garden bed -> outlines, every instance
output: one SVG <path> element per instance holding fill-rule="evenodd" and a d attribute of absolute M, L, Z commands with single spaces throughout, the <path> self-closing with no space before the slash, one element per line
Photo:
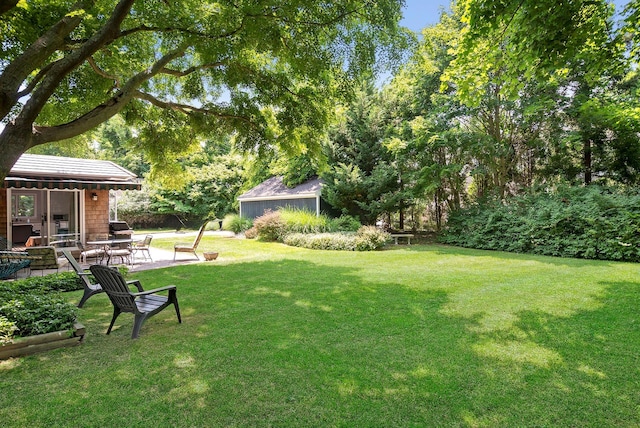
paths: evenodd
<path fill-rule="evenodd" d="M 86 329 L 81 323 L 75 323 L 72 329 L 36 335 L 22 338 L 16 338 L 10 343 L 4 345 L 0 345 L 0 360 L 43 352 L 63 347 L 75 346 L 83 342 Z"/>

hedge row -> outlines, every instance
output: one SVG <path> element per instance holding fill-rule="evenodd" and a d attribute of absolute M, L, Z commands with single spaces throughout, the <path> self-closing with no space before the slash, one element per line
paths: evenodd
<path fill-rule="evenodd" d="M 352 251 L 372 251 L 382 248 L 390 239 L 390 235 L 372 226 L 363 226 L 355 233 L 348 233 L 344 232 L 313 234 L 297 233 L 293 233 L 286 236 L 282 241 L 287 245 L 313 249 Z"/>
<path fill-rule="evenodd" d="M 563 187 L 553 191 L 535 192 L 503 201 L 486 201 L 451 214 L 446 229 L 439 239 L 443 243 L 472 248 L 536 254 L 563 257 L 640 262 L 640 194 L 636 191 L 589 186 L 585 187 Z"/>

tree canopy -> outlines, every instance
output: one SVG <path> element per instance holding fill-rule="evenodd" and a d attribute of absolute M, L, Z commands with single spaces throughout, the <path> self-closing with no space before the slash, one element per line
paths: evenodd
<path fill-rule="evenodd" d="M 136 127 L 141 146 L 152 163 L 166 161 L 199 139 L 201 133 L 233 134 L 239 145 L 250 150 L 277 143 L 286 150 L 297 151 L 304 144 L 313 144 L 313 131 L 324 129 L 332 115 L 332 99 L 347 92 L 351 78 L 377 65 L 396 63 L 411 37 L 398 26 L 403 0 L 336 0 L 317 2 L 302 0 L 236 0 L 232 1 L 190 0 L 32 0 L 0 2 L 0 121 L 0 178 L 4 178 L 19 156 L 30 148 L 75 137 L 89 131 L 118 113 Z"/>

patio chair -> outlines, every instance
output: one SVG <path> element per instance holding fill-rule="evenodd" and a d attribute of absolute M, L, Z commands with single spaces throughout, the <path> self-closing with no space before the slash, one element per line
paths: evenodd
<path fill-rule="evenodd" d="M 114 246 L 109 246 L 106 251 L 107 257 L 107 263 L 111 262 L 115 257 L 119 257 L 122 264 L 132 264 L 132 250 L 130 245 L 127 243 L 125 247 L 122 243 Z"/>
<path fill-rule="evenodd" d="M 61 251 L 67 259 L 74 270 L 81 280 L 83 284 L 84 288 L 84 293 L 79 303 L 78 304 L 78 308 L 82 308 L 84 304 L 88 299 L 90 297 L 96 294 L 101 293 L 104 291 L 99 283 L 93 283 L 89 277 L 90 273 L 89 269 L 83 269 L 72 254 L 67 248 Z"/>
<path fill-rule="evenodd" d="M 147 318 L 152 316 L 161 311 L 173 303 L 179 323 L 181 323 L 181 317 L 176 292 L 176 286 L 172 285 L 151 290 L 145 291 L 139 281 L 132 281 L 126 282 L 120 273 L 116 270 L 112 268 L 100 265 L 93 265 L 89 269 L 98 282 L 99 282 L 113 304 L 114 310 L 112 319 L 106 334 L 110 334 L 115 321 L 119 314 L 123 312 L 133 313 L 135 317 L 132 335 L 132 339 L 137 338 L 142 325 Z M 131 292 L 130 285 L 134 285 L 139 292 Z M 162 291 L 168 291 L 168 296 L 155 294 Z"/>
<path fill-rule="evenodd" d="M 141 252 L 143 256 L 145 261 L 147 260 L 147 254 L 152 262 L 153 262 L 150 252 L 150 244 L 152 240 L 153 236 L 151 235 L 146 235 L 143 241 L 137 241 L 132 244 L 132 249 L 134 257 L 139 252 Z"/>
<path fill-rule="evenodd" d="M 90 246 L 86 247 L 79 241 L 77 241 L 76 244 L 80 252 L 80 262 L 86 264 L 88 259 L 95 259 L 96 261 L 100 260 L 100 262 L 104 259 L 105 255 L 105 250 L 97 246 Z"/>
<path fill-rule="evenodd" d="M 194 254 L 198 260 L 200 260 L 198 254 L 197 256 L 196 250 L 203 235 L 206 226 L 209 222 L 205 222 L 200 228 L 196 237 L 192 244 L 178 243 L 174 244 L 174 255 L 173 259 L 175 262 L 176 254 L 179 252 L 185 252 Z"/>

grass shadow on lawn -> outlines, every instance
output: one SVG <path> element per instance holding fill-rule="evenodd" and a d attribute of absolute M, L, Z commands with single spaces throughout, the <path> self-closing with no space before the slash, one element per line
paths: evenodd
<path fill-rule="evenodd" d="M 420 282 L 391 273 L 384 279 L 373 266 L 341 265 L 286 259 L 246 263 L 192 265 L 135 274 L 147 288 L 176 283 L 183 317 L 181 326 L 170 308 L 146 321 L 139 340 L 131 341 L 132 316 L 123 313 L 110 337 L 103 334 L 111 317 L 111 305 L 103 294 L 89 300 L 80 315 L 89 332 L 85 345 L 22 359 L 1 370 L 0 419 L 12 425 L 51 426 L 141 426 L 152 422 L 158 426 L 511 426 L 556 425 L 578 426 L 631 425 L 640 422 L 637 412 L 638 386 L 628 367 L 637 368 L 638 336 L 634 308 L 638 308 L 637 283 L 625 282 L 600 284 L 599 293 L 587 292 L 588 304 L 580 306 L 578 300 L 571 311 L 544 310 L 545 306 L 504 306 L 515 318 L 497 328 L 487 328 L 486 313 L 490 300 L 510 301 L 504 290 L 485 289 L 490 295 L 476 307 L 459 304 L 465 292 L 479 298 L 483 290 L 472 283 L 467 289 L 447 284 L 465 280 L 461 277 Z"/>

